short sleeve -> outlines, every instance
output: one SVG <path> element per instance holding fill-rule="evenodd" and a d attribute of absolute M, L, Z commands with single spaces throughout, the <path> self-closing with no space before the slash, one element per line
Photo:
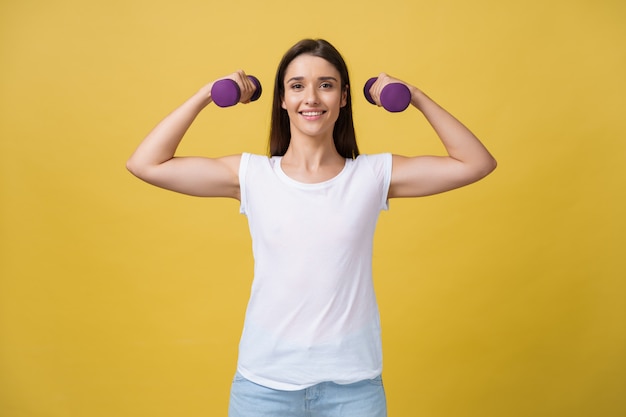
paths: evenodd
<path fill-rule="evenodd" d="M 380 210 L 389 210 L 389 204 L 388 195 L 391 181 L 392 163 L 392 157 L 391 153 L 380 153 L 382 154 L 363 155 L 359 156 L 366 160 L 372 171 L 379 187 L 381 199 L 380 202 Z"/>
<path fill-rule="evenodd" d="M 239 210 L 241 214 L 247 214 L 247 198 L 246 181 L 247 171 L 251 154 L 249 153 L 243 153 L 241 158 L 239 170 L 240 197 L 240 208 Z"/>

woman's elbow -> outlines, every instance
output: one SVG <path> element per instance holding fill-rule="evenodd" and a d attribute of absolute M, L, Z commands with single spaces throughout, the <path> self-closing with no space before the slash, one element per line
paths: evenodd
<path fill-rule="evenodd" d="M 495 170 L 497 167 L 497 163 L 496 159 L 492 156 L 491 155 L 478 167 L 477 172 L 478 179 L 481 179 L 485 177 Z"/>
<path fill-rule="evenodd" d="M 130 173 L 139 178 L 143 178 L 144 167 L 134 158 L 132 157 L 126 161 L 126 168 Z"/>
<path fill-rule="evenodd" d="M 497 163 L 496 159 L 492 156 L 490 156 L 490 157 L 486 165 L 487 165 L 487 171 L 485 175 L 487 175 L 494 171 L 497 167 Z"/>
<path fill-rule="evenodd" d="M 131 156 L 126 162 L 126 169 L 131 173 L 135 176 L 135 172 L 136 168 L 133 160 Z"/>

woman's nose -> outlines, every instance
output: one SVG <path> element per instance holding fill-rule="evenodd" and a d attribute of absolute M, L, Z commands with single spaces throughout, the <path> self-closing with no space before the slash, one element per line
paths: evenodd
<path fill-rule="evenodd" d="M 316 88 L 311 87 L 307 89 L 306 97 L 305 100 L 307 104 L 317 104 L 319 101 L 319 99 Z"/>

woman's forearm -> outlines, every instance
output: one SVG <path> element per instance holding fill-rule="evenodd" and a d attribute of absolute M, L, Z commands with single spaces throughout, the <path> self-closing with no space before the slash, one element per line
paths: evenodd
<path fill-rule="evenodd" d="M 465 164 L 467 164 L 481 171 L 485 171 L 489 172 L 494 169 L 496 164 L 495 160 L 489 152 L 475 135 L 464 125 L 447 111 L 436 103 L 420 90 L 411 86 L 412 101 L 411 102 L 417 109 L 421 111 L 436 133 L 443 144 L 449 156 Z"/>
<path fill-rule="evenodd" d="M 168 161 L 174 157 L 176 150 L 185 134 L 198 115 L 207 105 L 211 103 L 211 85 L 209 84 L 201 89 L 166 117 L 148 134 L 128 160 L 127 165 L 128 169 L 134 173 L 140 172 L 142 169 L 161 164 Z"/>

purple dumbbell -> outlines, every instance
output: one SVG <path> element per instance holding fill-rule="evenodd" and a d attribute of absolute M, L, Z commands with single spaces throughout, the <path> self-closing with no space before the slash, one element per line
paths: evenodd
<path fill-rule="evenodd" d="M 239 101 L 241 97 L 241 92 L 239 86 L 234 80 L 228 79 L 223 79 L 215 82 L 211 89 L 211 96 L 216 105 L 220 107 L 228 107 L 236 105 Z M 261 96 L 262 90 L 261 84 L 256 77 L 249 75 L 248 78 L 252 81 L 256 88 L 251 98 L 251 101 L 255 101 Z"/>
<path fill-rule="evenodd" d="M 383 107 L 390 112 L 402 112 L 408 107 L 411 101 L 411 93 L 406 85 L 399 83 L 390 83 L 384 87 L 380 95 L 380 100 Z M 376 104 L 370 94 L 371 87 L 377 79 L 377 77 L 369 78 L 364 87 L 364 93 L 366 100 L 372 104 Z"/>

